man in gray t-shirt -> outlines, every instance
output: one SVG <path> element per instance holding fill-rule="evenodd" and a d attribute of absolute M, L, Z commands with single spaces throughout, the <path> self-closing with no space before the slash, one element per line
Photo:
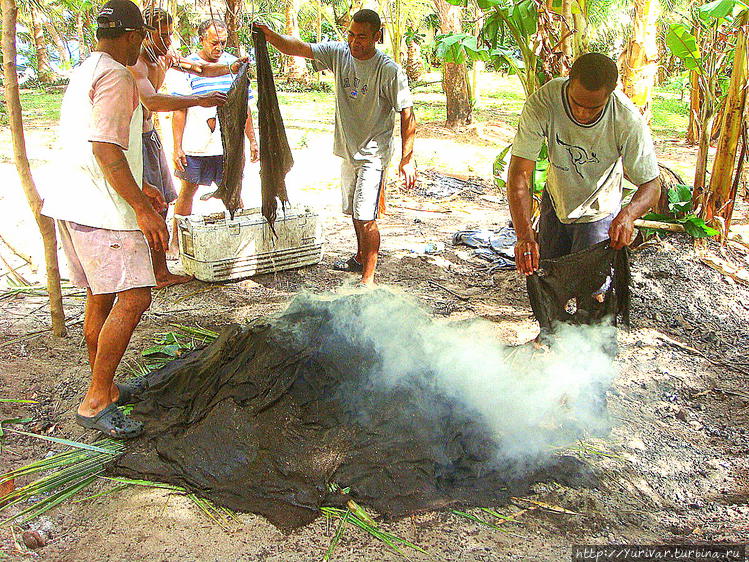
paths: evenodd
<path fill-rule="evenodd" d="M 634 220 L 647 212 L 658 200 L 660 193 L 658 166 L 650 133 L 639 112 L 624 94 L 615 90 L 619 74 L 613 60 L 601 54 L 588 53 L 575 61 L 568 78 L 553 79 L 529 97 L 523 109 L 513 145 L 508 177 L 508 196 L 513 222 L 518 238 L 515 251 L 517 269 L 528 276 L 538 269 L 539 259 L 554 258 L 587 248 L 608 238 L 615 249 L 630 244 L 634 228 Z M 531 200 L 529 185 L 537 158 L 544 142 L 548 146 L 549 162 L 546 189 L 542 200 L 538 241 L 531 225 Z M 622 181 L 625 176 L 638 187 L 629 205 L 621 209 Z"/>
<path fill-rule="evenodd" d="M 362 273 L 362 283 L 369 284 L 373 282 L 380 242 L 380 236 L 376 221 L 384 193 L 384 174 L 393 152 L 393 137 L 396 113 L 400 113 L 402 149 L 399 171 L 404 176 L 406 188 L 412 188 L 415 182 L 415 165 L 413 161 L 413 143 L 416 123 L 406 76 L 401 67 L 377 49 L 376 44 L 382 37 L 380 17 L 374 11 L 365 9 L 355 13 L 348 30 L 348 42 L 306 43 L 296 38 L 276 34 L 264 25 L 256 24 L 264 33 L 268 42 L 285 54 L 313 59 L 334 73 L 336 100 L 334 153 L 342 159 L 342 190 L 343 212 L 352 216 L 357 239 L 357 254 L 333 265 L 337 269 Z"/>

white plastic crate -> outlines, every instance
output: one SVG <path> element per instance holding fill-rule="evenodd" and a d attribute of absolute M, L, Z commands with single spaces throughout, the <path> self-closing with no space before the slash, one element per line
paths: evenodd
<path fill-rule="evenodd" d="M 232 220 L 228 211 L 203 216 L 193 215 L 178 219 L 178 236 L 182 263 L 186 272 L 203 281 L 221 281 L 241 279 L 256 275 L 313 265 L 321 262 L 323 250 L 322 230 L 317 213 L 309 207 L 287 207 L 285 214 L 280 206 L 274 226 L 276 235 L 274 235 L 259 208 L 238 210 Z"/>

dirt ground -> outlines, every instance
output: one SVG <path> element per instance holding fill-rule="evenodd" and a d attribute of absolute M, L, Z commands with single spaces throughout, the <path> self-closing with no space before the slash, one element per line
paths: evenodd
<path fill-rule="evenodd" d="M 531 495 L 499 510 L 508 515 L 532 506 L 529 499 L 563 507 L 576 514 L 558 513 L 539 508 L 524 512 L 502 533 L 446 512 L 425 513 L 382 523 L 383 528 L 423 547 L 429 554 L 409 553 L 414 560 L 567 560 L 572 544 L 749 543 L 749 394 L 745 390 L 749 367 L 747 362 L 749 289 L 700 263 L 690 241 L 676 235 L 634 251 L 632 329 L 619 331 L 618 375 L 607 397 L 615 428 L 606 440 L 591 439 L 566 451 L 588 462 L 595 484 L 574 489 L 552 481 L 536 485 Z M 448 242 L 457 230 L 504 227 L 509 217 L 505 196 L 491 185 L 491 160 L 513 131 L 499 124 L 486 123 L 457 134 L 433 124 L 419 126 L 416 157 L 422 166 L 463 177 L 478 176 L 471 189 L 445 203 L 391 188 L 389 213 L 380 221 L 383 242 L 377 281 L 418 299 L 434 316 L 452 321 L 480 317 L 493 322 L 499 342 L 522 344 L 537 334 L 523 281 L 514 271 L 485 272 L 485 263 Z M 67 502 L 28 526 L 50 534 L 47 546 L 32 552 L 19 542 L 19 528 L 0 528 L 0 559 L 99 560 L 321 560 L 337 527 L 324 519 L 286 535 L 258 516 L 242 513 L 228 533 L 215 524 L 182 495 L 150 488 L 131 488 L 80 503 Z M 315 134 L 306 133 L 300 115 L 292 115 L 287 124 L 297 164 L 289 179 L 292 201 L 313 204 L 320 214 L 326 236 L 322 264 L 226 284 L 190 283 L 154 292 L 153 304 L 135 333 L 124 362 L 138 362 L 141 352 L 172 322 L 218 329 L 229 323 L 246 321 L 281 310 L 298 291 L 332 291 L 352 281 L 351 276 L 329 269 L 334 260 L 351 255 L 353 236 L 351 225 L 339 212 L 336 160 L 330 155 L 330 120 L 323 122 Z M 22 295 L 0 299 L 0 397 L 38 400 L 36 405 L 0 404 L 0 419 L 30 416 L 29 431 L 84 441 L 94 437 L 74 424 L 74 411 L 90 377 L 81 331 L 83 300 L 76 295 L 64 299 L 70 334 L 62 340 L 45 331 L 24 337 L 49 325 L 44 296 Z M 3 238 L 39 261 L 40 249 L 10 161 L 0 163 Z M 0 456 L 0 473 L 19 467 L 60 448 L 36 439 L 7 433 Z M 400 557 L 366 534 L 350 528 L 332 555 L 334 560 L 394 560 Z M 54 187 L 54 131 L 29 130 L 29 149 L 40 190 Z M 695 154 L 681 142 L 658 140 L 658 152 L 665 164 L 688 170 Z M 429 242 L 444 242 L 446 250 L 432 257 L 410 251 Z M 725 257 L 747 267 L 747 254 L 733 245 Z M 245 195 L 249 207 L 258 194 L 251 180 Z M 27 268 L 19 270 L 32 281 L 39 278 Z M 200 213 L 214 209 L 209 202 L 198 207 Z M 89 493 L 109 487 L 104 482 Z"/>

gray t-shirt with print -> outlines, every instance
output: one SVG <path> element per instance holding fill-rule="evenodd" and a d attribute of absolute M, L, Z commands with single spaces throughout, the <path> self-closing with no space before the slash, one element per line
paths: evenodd
<path fill-rule="evenodd" d="M 354 164 L 368 162 L 386 166 L 393 152 L 393 135 L 395 123 L 395 113 L 412 106 L 412 100 L 406 76 L 401 67 L 380 51 L 376 51 L 373 57 L 364 61 L 355 59 L 350 53 L 348 45 L 342 42 L 311 43 L 314 58 L 334 73 L 336 101 L 334 154 Z"/>
<path fill-rule="evenodd" d="M 512 155 L 530 160 L 537 160 L 543 143 L 547 143 L 550 163 L 547 178 L 547 188 L 559 219 L 562 223 L 589 222 L 600 220 L 620 209 L 622 196 L 622 180 L 624 175 L 637 186 L 657 178 L 659 171 L 650 132 L 638 110 L 624 94 L 615 89 L 598 119 L 591 124 L 581 124 L 574 119 L 567 98 L 568 78 L 558 78 L 549 82 L 529 97 L 523 109 L 512 149 Z"/>

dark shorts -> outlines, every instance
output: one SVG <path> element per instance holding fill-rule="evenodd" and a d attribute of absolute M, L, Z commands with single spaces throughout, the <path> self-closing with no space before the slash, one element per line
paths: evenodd
<path fill-rule="evenodd" d="M 187 163 L 184 171 L 176 171 L 175 175 L 192 184 L 208 186 L 214 183 L 218 186 L 222 182 L 223 166 L 223 155 L 213 156 L 194 156 L 186 155 Z"/>
<path fill-rule="evenodd" d="M 540 259 L 553 259 L 583 250 L 609 238 L 609 228 L 617 213 L 612 214 L 598 221 L 586 223 L 574 223 L 566 224 L 561 222 L 558 218 L 548 192 L 544 191 L 540 208 L 539 233 Z"/>
<path fill-rule="evenodd" d="M 143 133 L 142 137 L 143 155 L 143 180 L 148 183 L 156 187 L 162 194 L 167 205 L 177 199 L 177 193 L 174 187 L 171 175 L 161 142 L 156 130 Z"/>

